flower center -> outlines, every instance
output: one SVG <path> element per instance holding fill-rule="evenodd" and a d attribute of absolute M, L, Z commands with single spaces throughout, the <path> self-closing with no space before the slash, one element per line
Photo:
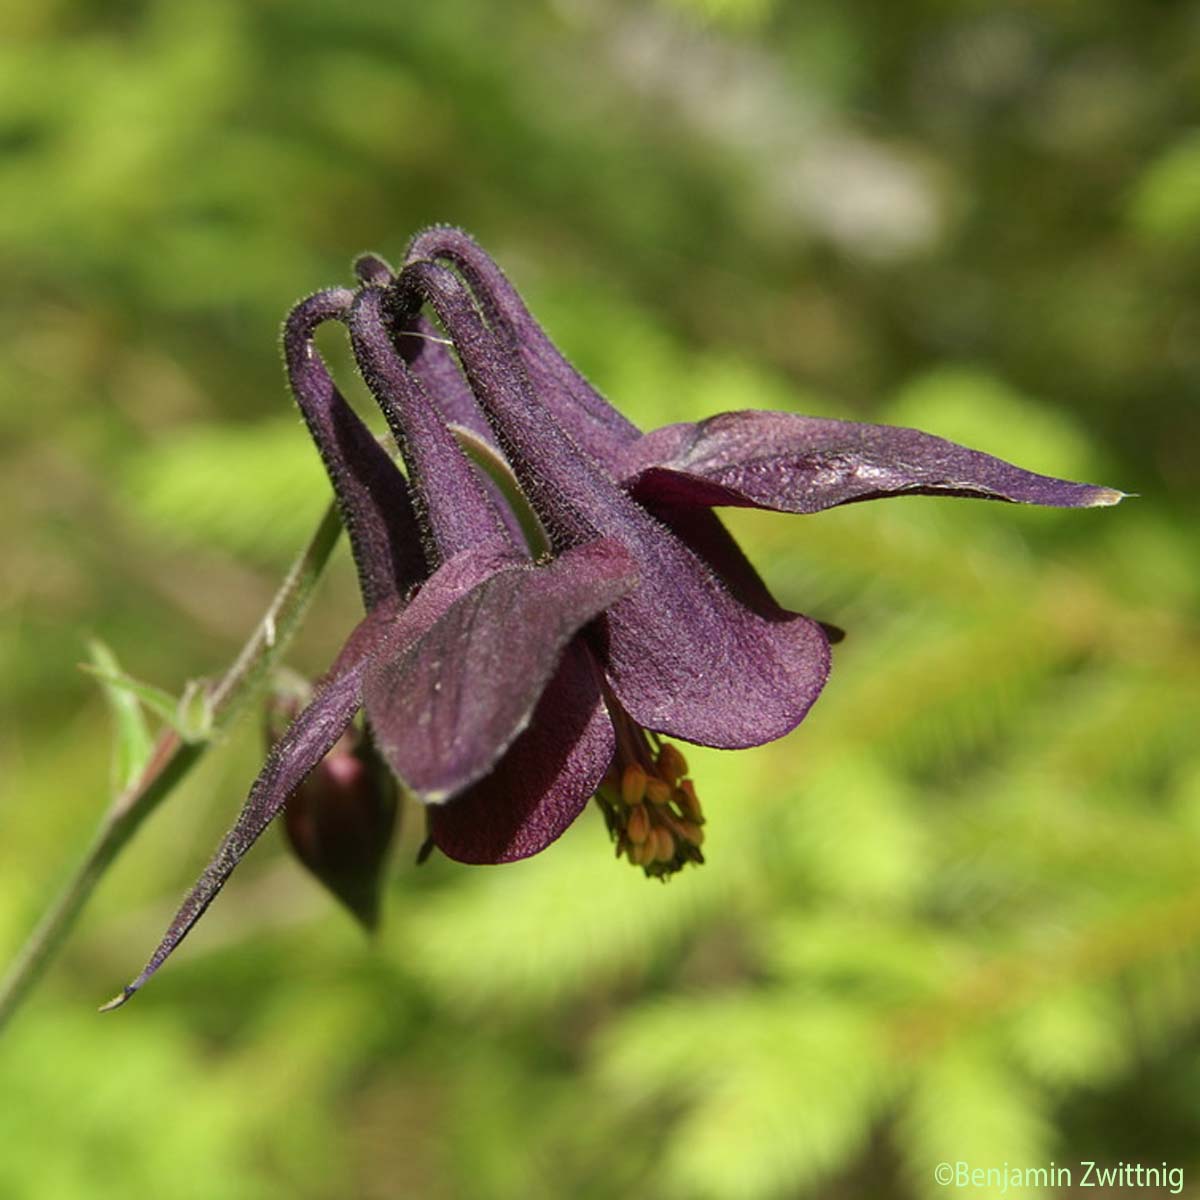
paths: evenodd
<path fill-rule="evenodd" d="M 667 879 L 690 862 L 703 863 L 702 845 L 704 817 L 683 754 L 674 746 L 663 742 L 658 735 L 639 726 L 609 698 L 617 739 L 617 754 L 595 797 L 604 815 L 618 857 L 624 855 L 633 865 L 642 867 L 647 876 Z"/>

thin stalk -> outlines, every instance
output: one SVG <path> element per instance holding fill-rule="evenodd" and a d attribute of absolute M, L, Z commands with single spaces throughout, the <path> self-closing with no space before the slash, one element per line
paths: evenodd
<path fill-rule="evenodd" d="M 164 729 L 142 774 L 115 798 L 101 821 L 91 845 L 61 893 L 39 921 L 0 982 L 0 1031 L 4 1028 L 67 937 L 105 872 L 150 814 L 155 811 L 254 697 L 299 627 L 303 614 L 340 534 L 341 522 L 336 506 L 331 504 L 305 548 L 297 557 L 263 617 L 227 671 L 207 694 L 205 739 L 186 742 L 174 730 Z"/>

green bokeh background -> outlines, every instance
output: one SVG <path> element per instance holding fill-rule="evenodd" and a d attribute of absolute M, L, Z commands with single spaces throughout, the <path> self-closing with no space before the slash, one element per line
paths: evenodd
<path fill-rule="evenodd" d="M 262 752 L 248 720 L 141 833 L 100 889 L 62 956 L 0 1044 L 0 1198 L 427 1199 L 938 1197 L 938 1165 L 1166 1164 L 1200 1193 L 1200 803 L 1196 502 L 1200 327 L 1200 9 L 1195 2 L 886 0 L 557 0 L 553 3 L 11 0 L 0 4 L 0 525 L 4 535 L 0 637 L 0 957 L 13 953 L 86 845 L 107 798 L 110 726 L 100 695 L 75 666 L 98 633 L 132 673 L 172 689 L 221 669 L 258 617 L 327 498 L 321 467 L 284 389 L 276 341 L 283 313 L 299 295 L 345 279 L 357 251 L 399 256 L 411 232 L 435 220 L 465 225 L 500 260 L 567 353 L 642 426 L 755 406 L 916 425 L 1042 469 L 1140 493 L 1117 510 L 1062 513 L 914 498 L 796 518 L 737 511 L 728 520 L 783 603 L 847 627 L 828 690 L 800 731 L 760 751 L 688 753 L 709 815 L 708 864 L 662 887 L 615 861 L 596 812 L 537 860 L 494 870 L 413 862 L 420 822 L 407 821 L 379 943 L 370 946 L 287 856 L 272 830 L 171 965 L 133 1006 L 102 1020 L 93 1009 L 136 970 L 238 807 Z M 319 674 L 356 617 L 359 601 L 343 546 L 290 661 Z"/>

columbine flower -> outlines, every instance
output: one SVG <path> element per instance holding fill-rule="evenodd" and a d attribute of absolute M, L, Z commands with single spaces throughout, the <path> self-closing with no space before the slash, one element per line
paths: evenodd
<path fill-rule="evenodd" d="M 651 875 L 664 876 L 701 857 L 703 815 L 682 754 L 664 736 L 721 748 L 749 747 L 781 737 L 801 721 L 826 682 L 833 628 L 780 608 L 713 513 L 716 504 L 809 513 L 848 502 L 906 493 L 944 494 L 1073 507 L 1113 504 L 1122 493 L 1041 476 L 916 431 L 771 413 L 733 413 L 642 434 L 593 390 L 553 346 L 494 263 L 464 233 L 439 227 L 418 235 L 398 276 L 374 256 L 359 260 L 360 289 L 323 292 L 296 306 L 284 331 L 289 380 L 333 483 L 353 547 L 367 612 L 326 679 L 272 752 L 231 833 L 186 901 L 148 966 L 115 1003 L 139 988 L 186 934 L 292 789 L 336 742 L 362 705 L 380 753 L 408 792 L 426 805 L 432 842 L 465 862 L 502 862 L 534 854 L 556 839 L 595 794 L 619 851 Z M 340 396 L 311 344 L 314 327 L 329 318 L 347 322 L 358 366 L 398 441 L 408 470 L 407 483 Z M 503 457 L 548 537 L 551 554 L 533 563 L 508 508 L 461 451 L 449 425 Z M 430 305 L 458 358 L 421 312 Z"/>

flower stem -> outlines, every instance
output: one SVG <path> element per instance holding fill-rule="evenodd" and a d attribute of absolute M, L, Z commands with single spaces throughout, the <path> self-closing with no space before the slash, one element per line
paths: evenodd
<path fill-rule="evenodd" d="M 39 921 L 0 982 L 0 1031 L 6 1025 L 64 941 L 103 875 L 143 822 L 167 797 L 251 701 L 299 627 L 303 614 L 340 534 L 341 522 L 336 506 L 331 503 L 305 548 L 294 562 L 264 616 L 226 672 L 207 694 L 208 736 L 202 741 L 186 742 L 172 729 L 163 730 L 141 775 L 114 799 L 101 821 L 90 848 L 59 896 Z"/>

